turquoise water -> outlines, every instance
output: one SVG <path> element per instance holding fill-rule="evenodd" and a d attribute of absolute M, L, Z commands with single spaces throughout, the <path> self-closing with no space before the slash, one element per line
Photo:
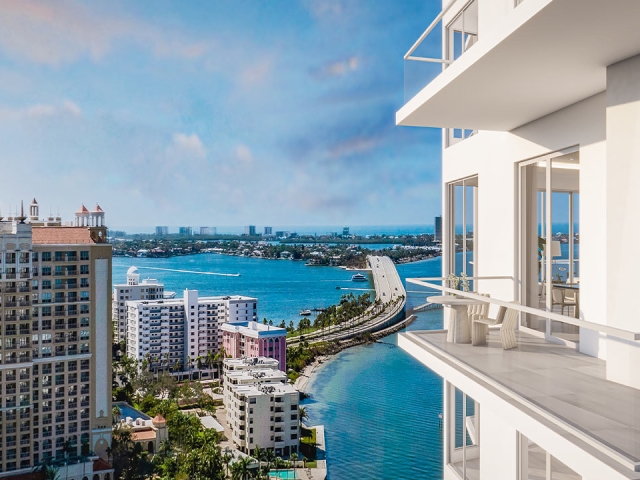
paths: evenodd
<path fill-rule="evenodd" d="M 312 398 L 305 401 L 311 424 L 324 424 L 327 448 L 328 476 L 330 480 L 353 479 L 440 479 L 442 470 L 442 440 L 437 417 L 442 410 L 442 380 L 396 346 L 398 335 L 392 335 L 373 345 L 355 347 L 339 354 L 324 365 L 309 388 Z M 203 254 L 193 256 L 162 259 L 113 258 L 113 283 L 124 282 L 127 269 L 132 265 L 138 266 L 143 277 L 147 274 L 165 283 L 165 289 L 181 292 L 185 287 L 196 288 L 206 295 L 239 294 L 257 296 L 259 317 L 267 317 L 278 323 L 282 319 L 298 323 L 298 310 L 335 304 L 346 290 L 336 290 L 336 285 L 353 288 L 352 272 L 330 267 L 305 267 L 302 262 L 268 260 Z M 397 266 L 401 278 L 440 276 L 440 257 L 430 260 Z M 442 326 L 441 310 L 420 313 L 409 329 L 436 329 Z M 241 277 L 224 277 L 159 270 L 146 270 L 142 267 L 233 273 L 241 273 Z M 408 285 L 408 307 L 424 304 L 426 294 L 414 285 Z M 363 281 L 356 288 L 368 287 Z"/>
<path fill-rule="evenodd" d="M 113 404 L 113 406 L 117 406 L 120 410 L 121 414 L 121 418 L 126 419 L 127 417 L 131 417 L 134 420 L 138 418 L 145 420 L 150 420 L 149 416 L 143 413 L 136 410 L 132 407 L 122 402 L 118 402 Z"/>
<path fill-rule="evenodd" d="M 175 291 L 181 297 L 185 288 L 198 290 L 200 295 L 232 295 L 237 294 L 258 297 L 258 319 L 266 318 L 278 324 L 284 319 L 287 325 L 292 321 L 297 325 L 300 310 L 306 309 L 323 308 L 339 302 L 342 294 L 349 293 L 360 294 L 370 291 L 372 281 L 355 283 L 350 280 L 355 272 L 333 267 L 306 267 L 302 261 L 271 260 L 213 254 L 199 254 L 195 255 L 166 258 L 135 258 L 117 257 L 113 259 L 113 284 L 126 283 L 126 272 L 131 265 L 138 266 L 142 279 L 149 277 L 157 279 L 165 285 L 165 290 Z M 212 273 L 241 274 L 237 277 L 211 275 L 202 273 Z M 176 272 L 172 270 L 187 270 L 195 273 Z"/>
<path fill-rule="evenodd" d="M 292 470 L 282 470 L 278 471 L 270 470 L 269 473 L 270 478 L 287 479 L 291 479 L 291 480 L 301 478 Z"/>

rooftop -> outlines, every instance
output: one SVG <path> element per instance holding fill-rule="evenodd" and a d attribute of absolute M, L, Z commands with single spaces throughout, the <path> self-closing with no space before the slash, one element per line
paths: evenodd
<path fill-rule="evenodd" d="M 498 331 L 491 330 L 486 347 L 467 344 L 454 344 L 446 341 L 446 331 L 415 331 L 401 334 L 399 345 L 419 359 L 430 355 L 429 364 L 437 372 L 438 367 L 451 368 L 512 402 L 516 402 L 519 408 L 543 417 L 551 427 L 573 442 L 582 442 L 595 448 L 609 463 L 616 464 L 627 471 L 637 469 L 640 463 L 640 391 L 605 379 L 605 362 L 578 352 L 573 348 L 549 343 L 543 339 L 517 331 L 518 346 L 511 350 L 502 350 Z"/>
<path fill-rule="evenodd" d="M 286 329 L 271 325 L 265 325 L 265 324 L 253 321 L 240 321 L 236 322 L 229 322 L 222 325 L 221 329 L 228 332 L 241 333 L 252 337 L 267 336 L 279 336 L 286 335 L 287 333 Z"/>
<path fill-rule="evenodd" d="M 279 383 L 268 383 L 260 385 L 255 384 L 235 385 L 229 385 L 233 391 L 247 395 L 267 395 L 300 393 L 291 384 Z"/>
<path fill-rule="evenodd" d="M 34 226 L 32 229 L 32 244 L 94 244 L 98 243 L 91 234 L 91 227 L 73 227 L 65 226 L 55 227 L 51 226 L 43 227 Z"/>

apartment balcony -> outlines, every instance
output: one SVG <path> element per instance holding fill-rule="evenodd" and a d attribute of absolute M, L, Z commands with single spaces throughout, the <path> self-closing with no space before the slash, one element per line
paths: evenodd
<path fill-rule="evenodd" d="M 519 416 L 537 419 L 555 435 L 583 448 L 587 444 L 618 471 L 635 472 L 640 471 L 640 415 L 636 408 L 640 403 L 640 391 L 605 380 L 605 361 L 579 353 L 573 348 L 548 342 L 543 338 L 516 330 L 517 348 L 503 350 L 498 330 L 489 330 L 487 345 L 481 346 L 447 342 L 447 331 L 408 331 L 399 335 L 398 345 L 443 378 L 464 383 L 455 386 L 469 393 L 482 406 L 483 402 L 494 407 L 503 406 L 503 414 L 513 420 Z"/>
<path fill-rule="evenodd" d="M 411 90 L 406 103 L 396 114 L 397 125 L 439 127 L 457 129 L 508 131 L 606 90 L 606 66 L 640 54 L 640 31 L 637 27 L 637 20 L 640 16 L 640 3 L 623 0 L 526 0 L 497 19 L 485 19 L 481 0 L 475 25 L 470 17 L 471 28 L 454 25 L 448 21 L 455 15 L 453 11 L 441 13 L 404 57 L 406 70 L 432 69 L 417 78 L 405 78 L 405 84 L 419 86 Z M 424 53 L 429 44 L 421 44 L 425 38 L 439 37 L 443 28 L 449 45 L 457 36 L 461 39 L 452 56 L 447 48 L 440 49 L 437 56 Z"/>

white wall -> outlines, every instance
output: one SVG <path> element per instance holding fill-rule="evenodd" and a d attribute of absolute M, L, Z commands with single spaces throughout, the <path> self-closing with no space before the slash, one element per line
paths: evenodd
<path fill-rule="evenodd" d="M 640 205 L 640 55 L 611 66 L 607 69 L 606 121 L 607 125 L 607 159 L 604 179 L 606 183 L 606 221 L 604 229 L 607 237 L 606 250 L 606 302 L 608 325 L 632 331 L 640 331 L 640 320 L 634 308 L 638 290 L 637 274 L 640 270 L 640 258 L 635 251 L 635 242 L 640 233 L 638 209 Z M 607 378 L 640 389 L 640 349 L 637 342 L 628 342 L 611 338 L 608 347 Z"/>
<path fill-rule="evenodd" d="M 483 404 L 480 408 L 480 480 L 511 480 L 517 478 L 517 432 L 515 428 L 504 421 L 501 412 L 490 410 L 491 405 Z M 514 452 L 506 456 L 505 452 Z"/>
<path fill-rule="evenodd" d="M 581 318 L 596 323 L 605 323 L 606 313 L 602 297 L 606 258 L 602 251 L 605 238 L 603 223 L 604 214 L 602 181 L 605 164 L 605 94 L 602 93 L 509 132 L 482 132 L 443 151 L 443 184 L 478 174 L 478 185 L 477 272 L 478 276 L 516 276 L 518 268 L 517 248 L 518 236 L 517 211 L 518 206 L 517 183 L 517 163 L 578 144 L 580 155 L 580 232 L 580 254 Z M 516 286 L 513 281 L 491 281 L 479 282 L 479 290 L 504 300 L 513 300 Z M 598 337 L 584 332 L 584 352 L 603 357 L 602 341 Z M 443 235 L 449 232 L 443 229 Z"/>

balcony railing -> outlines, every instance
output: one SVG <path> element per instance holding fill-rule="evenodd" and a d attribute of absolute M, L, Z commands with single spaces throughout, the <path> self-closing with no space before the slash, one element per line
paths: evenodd
<path fill-rule="evenodd" d="M 493 305 L 506 307 L 520 312 L 538 317 L 547 319 L 599 332 L 611 336 L 630 341 L 640 341 L 640 332 L 635 332 L 592 322 L 550 311 L 540 309 L 481 295 L 477 293 L 469 292 L 465 292 L 430 282 L 439 281 L 445 281 L 445 278 L 435 277 L 427 278 L 406 278 L 407 283 L 418 285 L 431 289 L 475 300 Z M 469 281 L 482 280 L 507 279 L 512 277 L 468 277 Z"/>
<path fill-rule="evenodd" d="M 465 3 L 458 0 L 451 0 L 436 17 L 404 56 L 405 64 L 405 102 L 407 102 L 461 56 L 477 43 L 479 37 L 478 28 L 478 0 L 471 0 Z M 446 128 L 446 146 L 452 145 L 476 133 L 474 130 Z M 423 44 L 434 31 L 439 39 L 430 45 L 433 50 L 434 43 L 439 49 L 439 55 L 429 56 L 416 52 L 428 49 Z M 463 5 L 458 11 L 450 13 L 454 4 Z M 443 38 L 444 45 L 440 44 Z"/>

